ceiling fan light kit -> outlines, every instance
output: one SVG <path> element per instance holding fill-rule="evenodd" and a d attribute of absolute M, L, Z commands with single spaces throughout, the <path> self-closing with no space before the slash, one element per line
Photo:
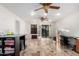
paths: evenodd
<path fill-rule="evenodd" d="M 41 21 L 45 21 L 46 20 L 47 22 L 48 18 L 46 17 L 41 17 Z"/>

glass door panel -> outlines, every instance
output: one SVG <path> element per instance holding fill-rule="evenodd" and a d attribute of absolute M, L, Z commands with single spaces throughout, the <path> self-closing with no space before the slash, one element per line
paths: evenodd
<path fill-rule="evenodd" d="M 42 25 L 42 37 L 47 38 L 49 35 L 49 25 Z"/>

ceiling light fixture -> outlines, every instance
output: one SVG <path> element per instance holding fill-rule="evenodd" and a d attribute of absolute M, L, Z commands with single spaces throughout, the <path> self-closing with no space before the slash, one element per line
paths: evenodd
<path fill-rule="evenodd" d="M 59 16 L 62 14 L 58 13 L 55 15 Z"/>
<path fill-rule="evenodd" d="M 31 17 L 32 16 L 36 14 L 33 10 L 31 13 Z"/>

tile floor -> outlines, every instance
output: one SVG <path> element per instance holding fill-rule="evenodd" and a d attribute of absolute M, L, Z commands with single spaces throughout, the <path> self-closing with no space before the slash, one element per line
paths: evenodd
<path fill-rule="evenodd" d="M 48 38 L 42 38 L 40 39 L 30 39 L 26 41 L 27 48 L 26 49 L 21 51 L 20 54 L 22 56 L 79 56 L 79 54 L 71 50 L 67 49 L 61 49 L 61 52 L 57 52 L 56 50 L 55 41 L 52 40 Z"/>

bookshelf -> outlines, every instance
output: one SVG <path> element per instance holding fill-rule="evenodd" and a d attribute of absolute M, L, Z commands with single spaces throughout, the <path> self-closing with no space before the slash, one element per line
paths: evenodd
<path fill-rule="evenodd" d="M 0 56 L 19 56 L 21 49 L 22 46 L 21 45 L 22 41 L 21 43 L 21 40 L 24 40 L 25 43 L 25 36 L 23 35 L 20 36 L 0 36 Z M 25 49 L 25 46 L 24 47 Z"/>
<path fill-rule="evenodd" d="M 15 54 L 15 47 L 16 49 L 15 44 L 15 37 L 0 37 L 0 55 L 3 56 L 14 56 Z"/>
<path fill-rule="evenodd" d="M 13 37 L 6 37 L 3 42 L 4 42 L 3 46 L 4 44 L 4 55 L 10 55 L 8 54 L 15 55 L 15 38 Z"/>

